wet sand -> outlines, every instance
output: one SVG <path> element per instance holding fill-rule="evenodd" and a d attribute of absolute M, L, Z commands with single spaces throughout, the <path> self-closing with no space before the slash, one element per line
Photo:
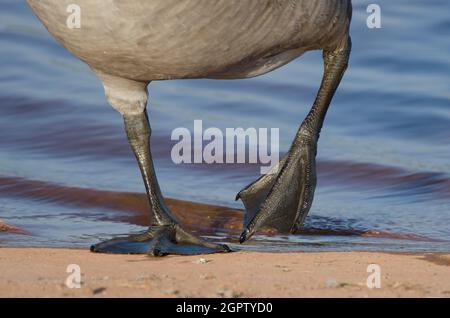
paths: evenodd
<path fill-rule="evenodd" d="M 154 258 L 142 255 L 113 255 L 95 254 L 85 250 L 69 249 L 23 248 L 1 248 L 0 253 L 0 297 L 208 297 L 450 297 L 450 254 L 394 254 L 361 252 L 299 253 L 268 253 L 242 252 L 197 256 L 169 256 L 161 258 Z M 82 276 L 82 283 L 80 289 L 70 289 L 64 284 L 69 274 L 65 271 L 70 263 L 80 265 Z M 366 284 L 368 275 L 367 266 L 373 263 L 381 266 L 381 289 L 369 289 Z"/>
<path fill-rule="evenodd" d="M 82 210 L 71 210 L 70 217 L 82 217 L 86 215 L 86 209 L 103 209 L 113 212 L 119 212 L 119 214 L 105 213 L 96 214 L 94 218 L 100 221 L 113 221 L 139 225 L 147 227 L 151 223 L 147 194 L 141 193 L 109 191 L 86 188 L 64 186 L 41 181 L 20 178 L 0 176 L 0 186 L 2 193 L 22 199 L 27 198 L 35 201 L 49 201 Z M 225 235 L 226 242 L 237 243 L 242 230 L 243 210 L 224 206 L 189 201 L 170 198 L 165 198 L 166 203 L 187 230 L 198 235 L 215 235 L 219 232 Z M 354 227 L 350 224 L 346 226 L 341 219 L 333 219 L 328 217 L 312 216 L 313 220 L 307 219 L 305 226 L 297 230 L 296 234 L 313 236 L 322 235 L 330 236 L 365 237 L 434 242 L 440 242 L 440 240 L 412 233 L 402 233 L 382 231 L 368 228 Z M 0 233 L 4 232 L 28 235 L 31 239 L 35 233 L 26 228 L 21 228 L 21 224 L 7 224 L 0 221 Z M 270 235 L 276 235 L 276 231 L 269 229 L 263 229 L 258 232 Z M 42 232 L 48 228 L 43 222 L 39 227 Z M 30 245 L 34 244 L 31 240 Z"/>
<path fill-rule="evenodd" d="M 6 223 L 0 219 L 0 232 L 5 232 L 10 233 L 27 235 L 29 234 L 28 232 L 17 227 Z"/>

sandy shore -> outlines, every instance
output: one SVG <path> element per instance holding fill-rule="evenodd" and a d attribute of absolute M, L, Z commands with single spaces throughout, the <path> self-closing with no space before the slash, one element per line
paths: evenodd
<path fill-rule="evenodd" d="M 282 254 L 247 252 L 198 256 L 171 256 L 160 258 L 154 258 L 142 255 L 115 255 L 93 254 L 86 250 L 33 248 L 1 248 L 0 253 L 0 296 L 5 297 L 151 297 L 450 297 L 450 254 L 393 254 L 358 252 L 320 253 L 286 253 Z M 81 288 L 70 289 L 65 284 L 69 274 L 65 271 L 70 263 L 80 265 L 82 281 Z M 367 266 L 373 263 L 381 267 L 381 289 L 369 289 L 366 283 L 368 275 Z"/>

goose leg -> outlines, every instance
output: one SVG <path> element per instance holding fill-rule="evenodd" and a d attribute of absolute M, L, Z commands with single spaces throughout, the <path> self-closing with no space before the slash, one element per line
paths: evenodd
<path fill-rule="evenodd" d="M 316 175 L 315 158 L 317 151 L 317 143 L 326 113 L 334 94 L 338 87 L 347 67 L 351 48 L 351 41 L 349 37 L 337 48 L 332 50 L 324 50 L 323 54 L 324 62 L 324 74 L 320 88 L 312 108 L 300 127 L 288 153 L 270 173 L 263 176 L 239 192 L 236 199 L 241 199 L 245 205 L 246 211 L 244 222 L 244 230 L 240 238 L 241 244 L 249 239 L 258 229 L 266 227 L 274 228 L 281 232 L 287 232 L 294 233 L 303 224 L 304 220 L 310 209 L 313 199 L 316 182 Z"/>
<path fill-rule="evenodd" d="M 138 162 L 148 196 L 152 214 L 152 224 L 147 231 L 143 233 L 122 237 L 112 239 L 92 246 L 91 251 L 96 252 L 126 254 L 147 254 L 155 256 L 160 256 L 170 254 L 190 255 L 191 254 L 202 254 L 220 252 L 228 252 L 231 250 L 225 245 L 214 244 L 205 241 L 190 234 L 180 227 L 178 222 L 165 203 L 156 177 L 151 155 L 150 146 L 150 137 L 151 131 L 146 111 L 141 113 L 130 115 L 124 115 L 125 128 L 128 139 Z"/>

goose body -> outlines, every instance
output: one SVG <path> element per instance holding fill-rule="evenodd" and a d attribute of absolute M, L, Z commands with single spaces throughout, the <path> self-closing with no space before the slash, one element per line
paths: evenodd
<path fill-rule="evenodd" d="M 189 78 L 224 78 L 228 79 L 252 77 L 266 73 L 289 62 L 306 51 L 331 47 L 345 36 L 349 23 L 350 0 L 188 0 L 76 0 L 80 8 L 81 28 L 72 30 L 66 26 L 67 8 L 74 0 L 27 0 L 34 11 L 50 32 L 62 45 L 97 71 L 116 76 L 141 81 Z"/>

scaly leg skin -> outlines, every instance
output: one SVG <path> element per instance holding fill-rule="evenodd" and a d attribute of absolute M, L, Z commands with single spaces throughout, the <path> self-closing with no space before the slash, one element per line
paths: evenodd
<path fill-rule="evenodd" d="M 332 50 L 324 50 L 323 54 L 324 62 L 324 74 L 320 88 L 313 106 L 300 127 L 288 153 L 270 173 L 263 176 L 239 192 L 235 198 L 242 200 L 246 209 L 246 214 L 244 220 L 244 230 L 240 238 L 241 243 L 246 242 L 259 228 L 273 228 L 282 233 L 295 233 L 302 225 L 311 207 L 316 184 L 316 172 L 315 159 L 317 151 L 317 143 L 326 113 L 333 97 L 339 85 L 347 67 L 351 48 L 351 37 L 346 37 L 338 47 Z"/>
<path fill-rule="evenodd" d="M 119 237 L 91 246 L 91 252 L 122 254 L 146 254 L 154 256 L 161 256 L 170 254 L 187 255 L 203 254 L 221 252 L 230 252 L 229 246 L 210 243 L 196 237 L 182 229 L 178 222 L 165 203 L 157 181 L 153 165 L 150 148 L 150 136 L 151 132 L 146 111 L 142 113 L 134 115 L 124 115 L 125 128 L 129 142 L 137 159 L 142 174 L 152 213 L 152 224 L 147 231 L 140 234 L 136 234 L 123 237 Z"/>

